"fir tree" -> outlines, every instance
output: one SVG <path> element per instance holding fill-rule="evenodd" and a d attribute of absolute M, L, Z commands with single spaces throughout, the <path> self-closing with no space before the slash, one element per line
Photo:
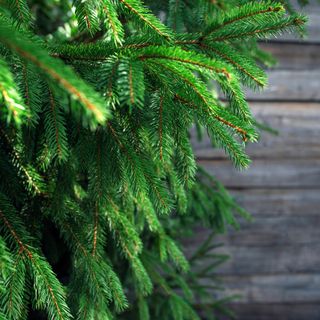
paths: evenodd
<path fill-rule="evenodd" d="M 281 1 L 200 1 L 176 0 L 143 2 L 139 0 L 43 1 L 3 0 L 0 9 L 0 173 L 0 319 L 16 320 L 31 319 L 79 320 L 102 319 L 199 319 L 201 313 L 215 320 L 214 310 L 230 314 L 220 299 L 207 303 L 212 286 L 203 285 L 202 279 L 212 278 L 212 271 L 227 258 L 213 253 L 212 236 L 230 224 L 237 227 L 235 212 L 248 216 L 234 201 L 219 182 L 197 167 L 190 141 L 190 128 L 195 126 L 200 134 L 206 128 L 214 145 L 224 149 L 237 168 L 247 168 L 250 161 L 244 150 L 245 143 L 257 141 L 256 122 L 245 99 L 243 86 L 257 89 L 266 86 L 266 75 L 255 61 L 270 62 L 271 58 L 259 49 L 256 40 L 294 29 L 302 30 L 306 18 L 296 13 L 287 14 Z M 211 228 L 213 234 L 187 259 L 181 249 L 181 239 L 191 233 L 194 225 L 201 223 Z M 223 94 L 226 98 L 221 102 L 216 92 Z M 199 260 L 208 262 L 199 267 Z"/>

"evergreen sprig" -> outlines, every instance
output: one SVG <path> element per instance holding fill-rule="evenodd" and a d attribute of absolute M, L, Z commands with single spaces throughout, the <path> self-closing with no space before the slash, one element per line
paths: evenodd
<path fill-rule="evenodd" d="M 99 95 L 82 80 L 74 74 L 72 70 L 62 63 L 50 57 L 45 50 L 44 50 L 30 39 L 21 37 L 16 30 L 12 28 L 6 19 L 1 19 L 0 34 L 0 42 L 6 46 L 6 47 L 26 61 L 31 63 L 45 76 L 71 95 L 70 96 L 80 102 L 86 115 L 86 119 L 90 120 L 92 124 L 101 123 L 106 120 L 107 110 L 103 105 L 103 101 Z M 10 33 L 11 37 L 6 36 Z M 79 113 L 76 109 L 75 111 Z"/>

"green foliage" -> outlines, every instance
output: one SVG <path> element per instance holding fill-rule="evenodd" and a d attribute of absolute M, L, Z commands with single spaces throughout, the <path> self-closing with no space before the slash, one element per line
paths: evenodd
<path fill-rule="evenodd" d="M 74 74 L 72 70 L 61 62 L 50 57 L 45 50 L 35 43 L 35 39 L 28 38 L 26 33 L 24 38 L 12 27 L 7 19 L 1 18 L 0 33 L 0 42 L 13 52 L 18 55 L 24 60 L 33 64 L 41 73 L 55 84 L 59 85 L 62 89 L 69 93 L 72 98 L 80 102 L 86 115 L 85 120 L 91 124 L 104 123 L 107 114 L 107 110 L 104 106 L 103 99 L 82 80 Z M 10 37 L 6 36 L 10 33 Z M 80 113 L 76 109 L 75 112 Z"/>
<path fill-rule="evenodd" d="M 167 40 L 169 40 L 172 38 L 172 34 L 171 30 L 161 23 L 145 5 L 139 0 L 118 0 L 119 3 L 121 3 L 121 7 L 125 14 L 128 13 L 133 20 L 137 25 L 142 25 L 144 29 L 149 30 L 153 32 Z"/>
<path fill-rule="evenodd" d="M 190 131 L 195 125 L 199 130 L 206 129 L 215 146 L 222 147 L 238 169 L 248 168 L 250 161 L 245 152 L 246 143 L 257 142 L 256 122 L 245 99 L 243 87 L 260 88 L 266 85 L 266 75 L 256 62 L 271 64 L 274 60 L 258 48 L 257 38 L 276 35 L 285 30 L 301 29 L 306 18 L 295 13 L 287 14 L 282 4 L 274 1 L 204 1 L 167 0 L 155 1 L 125 0 L 65 1 L 5 1 L 0 6 L 0 291 L 0 319 L 21 320 L 41 319 L 78 320 L 105 319 L 175 320 L 200 319 L 200 314 L 210 319 L 217 319 L 219 313 L 234 317 L 225 306 L 229 298 L 221 299 L 216 293 L 221 287 L 214 270 L 227 259 L 216 252 L 212 240 L 215 233 L 225 231 L 228 226 L 239 227 L 235 214 L 248 218 L 248 214 L 238 206 L 221 184 L 197 166 L 190 140 Z M 184 254 L 183 240 L 201 226 L 210 229 L 207 240 L 194 252 Z"/>
<path fill-rule="evenodd" d="M 27 26 L 31 24 L 29 23 L 32 23 L 33 18 L 31 14 L 30 9 L 25 1 L 21 0 L 5 0 L 4 2 L 3 0 L 3 5 L 9 9 L 11 14 L 14 19 L 15 23 L 17 23 L 17 25 L 22 25 L 20 24 Z"/>
<path fill-rule="evenodd" d="M 21 97 L 17 89 L 15 84 L 11 73 L 5 61 L 1 60 L 0 61 L 1 72 L 0 77 L 0 92 L 3 102 L 7 108 L 4 113 L 6 116 L 2 115 L 3 118 L 7 118 L 7 122 L 10 123 L 12 120 L 17 121 L 18 125 L 25 114 L 26 109 L 24 105 Z"/>
<path fill-rule="evenodd" d="M 88 30 L 91 35 L 93 35 L 99 28 L 99 21 L 97 15 L 97 1 L 89 1 L 75 0 L 73 4 L 75 7 L 75 15 L 76 15 L 80 31 L 87 30 Z"/>

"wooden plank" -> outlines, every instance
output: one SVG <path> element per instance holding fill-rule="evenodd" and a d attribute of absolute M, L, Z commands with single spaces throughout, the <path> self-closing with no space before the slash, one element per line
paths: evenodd
<path fill-rule="evenodd" d="M 246 150 L 249 155 L 252 159 L 265 158 L 263 159 L 278 158 L 320 158 L 320 103 L 278 103 L 256 102 L 249 104 L 257 120 L 277 130 L 280 134 L 276 135 L 265 132 L 261 132 L 261 137 L 259 142 L 254 144 L 249 143 Z M 202 159 L 227 158 L 223 150 L 212 148 L 210 139 L 205 135 L 202 141 L 198 141 L 194 132 L 192 132 L 192 141 L 197 158 Z"/>
<path fill-rule="evenodd" d="M 258 244 L 255 247 L 253 243 L 249 246 L 245 244 L 243 246 L 237 245 L 225 245 L 218 249 L 214 249 L 212 253 L 229 255 L 230 259 L 226 262 L 218 269 L 216 270 L 216 274 L 237 276 L 250 275 L 266 275 L 301 273 L 310 273 L 319 274 L 320 256 L 320 245 L 318 239 L 315 242 L 301 245 L 296 244 L 271 246 L 262 246 Z M 193 244 L 185 248 L 189 252 L 193 252 L 197 248 L 197 244 Z M 203 267 L 208 265 L 210 261 L 199 260 L 199 266 Z M 195 267 L 197 270 L 197 265 Z"/>
<path fill-rule="evenodd" d="M 320 211 L 320 189 L 278 189 L 274 188 L 272 189 L 264 189 L 258 190 L 254 189 L 246 190 L 230 190 L 239 204 L 245 208 L 257 218 L 261 215 L 279 215 L 283 217 L 288 216 L 291 218 L 295 215 L 299 215 L 303 214 L 304 218 L 310 215 L 319 215 Z"/>
<path fill-rule="evenodd" d="M 239 302 L 246 303 L 304 303 L 320 303 L 320 274 L 302 274 L 282 275 L 252 275 L 240 277 L 238 276 L 222 276 L 226 289 L 223 295 L 227 295 L 238 294 L 242 296 Z"/>
<path fill-rule="evenodd" d="M 201 165 L 211 174 L 215 176 L 229 188 L 261 188 L 265 189 L 274 188 L 295 188 L 299 187 L 316 188 L 320 187 L 320 159 L 291 160 L 279 159 L 266 160 L 255 160 L 252 164 L 249 170 L 243 171 L 236 170 L 230 162 L 231 161 L 219 160 L 210 160 L 212 161 L 202 160 L 198 161 L 199 165 Z"/>
<path fill-rule="evenodd" d="M 227 234 L 219 235 L 215 236 L 215 243 L 223 243 L 227 246 L 240 247 L 247 247 L 250 251 L 252 247 L 260 247 L 262 251 L 266 247 L 276 247 L 308 245 L 312 246 L 320 240 L 320 215 L 306 215 L 302 214 L 293 216 L 288 215 L 280 216 L 282 215 L 277 216 L 273 214 L 269 215 L 259 215 L 253 214 L 254 220 L 248 224 L 248 221 L 241 221 L 241 226 L 240 230 L 234 230 L 230 229 Z M 211 231 L 202 227 L 199 227 L 194 231 L 197 236 L 194 240 L 196 244 L 200 243 L 206 239 L 210 232 Z"/>
<path fill-rule="evenodd" d="M 261 48 L 273 54 L 278 62 L 276 66 L 272 69 L 293 70 L 311 70 L 320 65 L 320 44 L 302 43 L 296 44 L 298 43 L 265 42 L 261 42 L 260 45 Z"/>
<path fill-rule="evenodd" d="M 314 303 L 289 303 L 285 304 L 279 303 L 249 303 L 243 304 L 237 303 L 233 303 L 229 305 L 234 312 L 237 316 L 237 320 L 302 320 L 316 320 L 320 319 L 320 305 L 319 301 Z M 218 320 L 230 320 L 230 317 L 219 316 Z"/>
<path fill-rule="evenodd" d="M 217 237 L 216 241 L 221 241 L 229 246 L 245 246 L 249 248 L 254 247 L 272 247 L 304 245 L 310 244 L 311 248 L 315 243 L 319 242 L 320 236 L 320 215 L 310 215 L 306 216 L 302 214 L 298 216 L 277 216 L 273 215 L 269 216 L 258 216 L 254 215 L 254 221 L 250 223 L 244 221 L 241 225 L 241 229 L 237 231 L 230 231 L 228 235 Z"/>
<path fill-rule="evenodd" d="M 301 7 L 298 2 L 297 0 L 293 0 L 289 2 L 297 9 L 295 10 L 300 10 L 300 9 L 307 14 L 310 13 L 320 13 L 320 4 L 318 0 L 310 0 L 306 1 L 309 3 L 305 6 Z"/>
<path fill-rule="evenodd" d="M 269 84 L 267 88 L 262 91 L 258 91 L 246 90 L 247 99 L 253 101 L 261 101 L 265 100 L 272 101 L 313 101 L 315 102 L 320 101 L 320 69 L 315 69 L 313 70 L 272 70 L 268 71 Z"/>

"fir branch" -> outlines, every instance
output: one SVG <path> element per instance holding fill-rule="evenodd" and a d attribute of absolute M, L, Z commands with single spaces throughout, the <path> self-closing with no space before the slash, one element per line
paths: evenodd
<path fill-rule="evenodd" d="M 93 243 L 92 256 L 94 257 L 96 253 L 97 247 L 97 238 L 99 222 L 99 209 L 97 203 L 95 206 L 94 223 L 93 241 Z"/>
<path fill-rule="evenodd" d="M 170 0 L 169 3 L 168 23 L 168 25 L 176 32 L 180 32 L 183 28 L 183 12 L 185 5 L 184 1 L 178 0 Z"/>
<path fill-rule="evenodd" d="M 163 100 L 164 100 L 163 96 L 160 97 L 159 112 L 159 156 L 160 160 L 163 160 L 163 147 L 162 143 L 163 135 L 162 129 L 163 130 L 162 122 L 163 110 Z"/>
<path fill-rule="evenodd" d="M 19 125 L 23 119 L 27 114 L 26 109 L 24 105 L 21 97 L 17 89 L 13 78 L 8 66 L 4 60 L 0 59 L 0 65 L 1 69 L 0 78 L 0 96 L 3 100 L 5 105 L 8 107 L 8 112 L 7 121 L 10 122 L 12 115 L 14 120 Z"/>
<path fill-rule="evenodd" d="M 25 285 L 26 269 L 24 261 L 24 256 L 20 249 L 17 255 L 16 259 L 14 263 L 14 268 L 10 276 L 5 283 L 7 289 L 4 297 L 3 308 L 5 312 L 8 317 L 14 319 L 18 319 L 22 318 L 26 311 L 27 305 L 25 297 Z"/>
<path fill-rule="evenodd" d="M 252 62 L 249 58 L 243 57 L 230 47 L 226 45 L 221 46 L 218 44 L 212 43 L 208 45 L 204 43 L 200 43 L 199 46 L 203 49 L 216 55 L 227 61 L 231 64 L 243 74 L 248 77 L 252 80 L 259 86 L 264 87 L 266 84 L 266 77 L 265 73 Z"/>
<path fill-rule="evenodd" d="M 96 0 L 86 1 L 78 0 L 76 0 L 72 3 L 75 7 L 75 13 L 78 21 L 79 27 L 81 31 L 86 30 L 88 30 L 91 36 L 93 36 L 96 31 L 99 30 L 99 21 L 97 16 L 98 6 Z"/>
<path fill-rule="evenodd" d="M 18 26 L 22 25 L 25 26 L 29 26 L 33 21 L 33 17 L 31 14 L 30 9 L 27 2 L 23 0 L 5 0 L 4 2 L 9 8 L 14 19 L 14 20 Z"/>
<path fill-rule="evenodd" d="M 237 9 L 232 12 L 228 13 L 227 12 L 228 16 L 224 17 L 220 20 L 224 21 L 220 24 L 213 23 L 215 24 L 206 30 L 203 34 L 199 41 L 202 41 L 213 33 L 227 26 L 236 22 L 240 22 L 242 20 L 246 20 L 246 19 L 272 13 L 277 13 L 284 14 L 284 7 L 279 3 L 272 3 L 268 2 L 262 3 L 258 3 L 256 4 L 253 2 L 246 4 Z"/>
<path fill-rule="evenodd" d="M 149 48 L 144 50 L 142 54 L 137 57 L 141 60 L 151 59 L 168 60 L 180 62 L 186 64 L 188 64 L 213 71 L 213 72 L 223 74 L 229 80 L 232 76 L 229 71 L 228 66 L 213 60 L 211 60 L 206 57 L 199 54 L 188 52 L 178 48 L 166 47 L 156 47 L 152 48 L 153 47 Z"/>
<path fill-rule="evenodd" d="M 38 68 L 48 77 L 56 82 L 61 87 L 69 93 L 72 97 L 76 99 L 85 107 L 85 111 L 92 124 L 95 122 L 101 123 L 105 121 L 107 113 L 107 109 L 103 102 L 102 98 L 82 80 L 74 74 L 72 70 L 61 62 L 48 56 L 46 52 L 42 48 L 28 40 L 24 39 L 3 19 L 0 29 L 0 40 L 3 44 L 23 58 L 35 65 Z M 11 34 L 11 38 L 7 38 L 7 34 Z"/>
<path fill-rule="evenodd" d="M 154 31 L 162 37 L 169 41 L 172 37 L 171 31 L 164 25 L 145 7 L 144 6 L 140 0 L 117 0 L 120 2 L 127 8 L 129 12 L 130 12 L 136 17 L 140 20 L 144 22 L 146 26 L 147 26 L 152 30 Z"/>
<path fill-rule="evenodd" d="M 83 243 L 79 237 L 83 234 L 76 227 L 75 221 L 55 221 L 62 229 L 62 233 L 67 242 L 74 253 L 80 266 L 82 266 L 81 270 L 75 270 L 76 271 L 74 282 L 78 279 L 83 281 L 82 277 L 84 274 L 89 275 L 89 277 L 85 276 L 86 282 L 80 289 L 87 291 L 88 287 L 90 287 L 92 292 L 86 299 L 86 303 L 94 303 L 96 309 L 98 303 L 104 308 L 107 308 L 108 303 L 112 299 L 120 311 L 127 307 L 127 301 L 125 296 L 119 279 L 112 269 L 101 255 L 98 249 L 98 241 L 95 255 L 94 256 L 90 253 L 86 243 Z M 71 294 L 78 294 L 79 289 L 76 285 L 74 289 L 71 285 L 71 291 L 76 290 Z M 87 225 L 85 224 L 81 230 L 86 232 Z M 84 317 L 86 312 L 87 311 L 82 311 Z M 91 287 L 92 283 L 95 286 Z M 80 274 L 77 273 L 81 271 Z"/>
<path fill-rule="evenodd" d="M 38 195 L 44 195 L 46 191 L 46 187 L 42 177 L 30 164 L 26 164 L 22 159 L 18 151 L 14 145 L 14 140 L 10 139 L 6 132 L 0 127 L 0 137 L 2 137 L 2 141 L 9 154 L 11 157 L 11 161 L 13 165 L 17 168 L 19 173 L 23 175 L 23 181 L 26 186 L 28 191 L 34 193 Z"/>
<path fill-rule="evenodd" d="M 140 187 L 142 191 L 148 191 L 152 190 L 155 196 L 155 200 L 159 201 L 160 206 L 156 206 L 160 209 L 158 210 L 165 213 L 169 213 L 171 209 L 171 206 L 169 200 L 162 195 L 159 184 L 156 184 L 150 175 L 145 171 L 143 171 L 142 174 L 146 182 L 149 183 L 149 188 L 148 190 L 146 185 Z M 107 124 L 111 132 L 120 148 L 126 156 L 129 162 L 132 167 L 132 170 L 135 171 L 138 167 L 136 162 L 132 157 L 132 155 L 124 145 L 119 138 L 115 130 L 109 121 Z"/>
<path fill-rule="evenodd" d="M 49 265 L 33 248 L 26 244 L 24 240 L 31 240 L 31 238 L 24 227 L 22 222 L 15 212 L 15 209 L 8 202 L 5 196 L 0 195 L 0 218 L 3 222 L 8 234 L 15 241 L 21 252 L 25 254 L 29 261 L 31 267 L 35 273 L 34 275 L 35 289 L 41 292 L 42 296 L 37 296 L 40 298 L 37 305 L 41 305 L 47 310 L 50 317 L 55 317 L 61 320 L 67 320 L 72 318 L 68 307 L 64 299 L 64 295 L 62 287 L 52 271 Z"/>
<path fill-rule="evenodd" d="M 103 12 L 105 12 L 108 24 L 112 31 L 111 35 L 115 43 L 115 45 L 120 45 L 123 43 L 124 33 L 123 27 L 121 23 L 118 18 L 116 10 L 113 4 L 108 0 L 100 0 L 101 5 L 103 10 Z"/>
<path fill-rule="evenodd" d="M 45 133 L 49 148 L 51 153 L 53 157 L 57 157 L 59 161 L 63 162 L 67 160 L 69 149 L 67 138 L 67 134 L 65 124 L 65 119 L 61 109 L 60 105 L 54 95 L 51 88 L 43 88 L 48 90 L 49 100 L 48 106 L 45 108 L 44 112 L 45 118 L 44 116 Z"/>
<path fill-rule="evenodd" d="M 213 34 L 210 38 L 210 41 L 224 41 L 238 39 L 242 38 L 257 37 L 263 37 L 271 35 L 275 35 L 287 29 L 301 28 L 307 21 L 305 16 L 300 15 L 290 16 L 291 17 L 284 18 L 275 22 L 271 25 L 267 22 L 263 24 L 254 25 L 250 25 L 244 30 L 239 29 L 234 31 L 234 32 L 219 36 L 214 36 Z"/>
<path fill-rule="evenodd" d="M 28 248 L 20 239 L 16 232 L 13 228 L 11 224 L 7 219 L 1 209 L 0 212 L 0 217 L 3 221 L 4 224 L 7 228 L 18 245 L 20 249 L 19 251 L 20 251 L 26 254 L 27 257 L 32 260 L 33 256 L 31 252 Z M 4 200 L 2 199 L 1 199 L 2 201 Z M 2 195 L 1 196 L 2 198 Z"/>
<path fill-rule="evenodd" d="M 134 104 L 135 103 L 135 99 L 133 89 L 132 71 L 132 67 L 130 64 L 129 69 L 129 76 L 128 74 L 129 82 L 130 96 L 130 100 L 131 104 Z"/>
<path fill-rule="evenodd" d="M 207 109 L 206 108 L 206 112 L 207 112 L 209 116 L 213 116 L 215 118 L 219 121 L 228 126 L 234 129 L 242 135 L 244 141 L 246 141 L 248 140 L 247 133 L 245 130 L 237 126 L 232 123 L 213 113 L 211 110 Z M 186 104 L 192 106 L 193 108 L 197 108 L 197 106 L 195 104 L 176 94 L 175 96 L 175 100 L 176 99 L 184 104 Z"/>

